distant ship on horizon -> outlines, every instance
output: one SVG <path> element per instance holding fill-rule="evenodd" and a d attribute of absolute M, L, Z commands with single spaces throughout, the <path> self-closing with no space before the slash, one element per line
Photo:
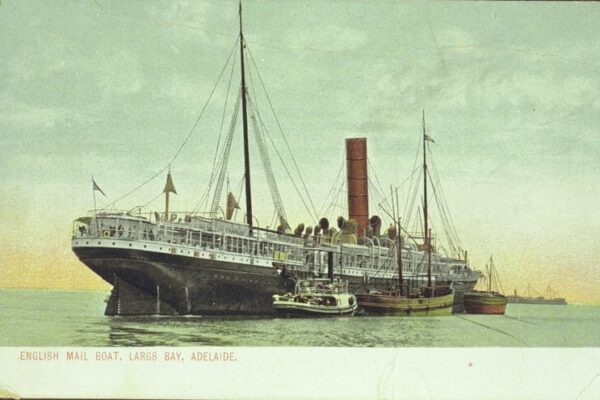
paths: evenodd
<path fill-rule="evenodd" d="M 517 291 L 518 290 L 514 289 L 514 295 L 507 296 L 508 303 L 533 304 L 565 305 L 568 304 L 565 298 L 561 297 L 556 297 L 551 288 L 549 284 L 546 289 L 546 295 L 532 296 L 531 293 L 531 289 L 528 283 L 527 288 L 528 296 L 522 296 L 518 295 Z"/>

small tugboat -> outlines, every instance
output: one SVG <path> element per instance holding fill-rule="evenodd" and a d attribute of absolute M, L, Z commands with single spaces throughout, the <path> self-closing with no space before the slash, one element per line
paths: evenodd
<path fill-rule="evenodd" d="M 464 293 L 464 304 L 466 313 L 471 314 L 504 314 L 505 312 L 507 301 L 507 297 L 497 291 L 493 291 L 495 282 L 497 290 L 500 285 L 496 270 L 495 270 L 492 256 L 490 256 L 490 260 L 486 268 L 486 272 L 485 277 L 487 281 L 487 291 L 479 291 L 475 290 Z"/>
<path fill-rule="evenodd" d="M 301 280 L 296 284 L 294 293 L 289 293 L 282 295 L 274 295 L 272 307 L 278 315 L 292 317 L 327 317 L 352 316 L 357 308 L 357 304 L 356 297 L 348 291 L 347 281 L 324 279 L 309 279 L 307 280 Z"/>

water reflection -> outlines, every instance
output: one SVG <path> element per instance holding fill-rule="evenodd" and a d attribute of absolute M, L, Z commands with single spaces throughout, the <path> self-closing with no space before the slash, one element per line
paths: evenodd
<path fill-rule="evenodd" d="M 364 317 L 329 319 L 295 319 L 224 317 L 105 317 L 105 321 L 94 324 L 92 329 L 97 334 L 101 333 L 103 325 L 107 326 L 106 342 L 98 345 L 117 346 L 335 346 L 351 347 L 444 346 L 447 340 L 438 340 L 455 329 L 447 324 L 450 317 L 412 318 L 389 317 Z"/>

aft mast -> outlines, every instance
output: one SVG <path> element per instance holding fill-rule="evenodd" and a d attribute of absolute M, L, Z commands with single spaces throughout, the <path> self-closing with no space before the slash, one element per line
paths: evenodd
<path fill-rule="evenodd" d="M 245 73 L 244 54 L 244 39 L 242 27 L 242 6 L 240 0 L 239 7 L 240 35 L 241 85 L 242 111 L 243 132 L 244 150 L 245 179 L 246 213 L 248 226 L 252 227 L 253 223 L 252 207 L 251 184 L 250 171 L 249 150 L 248 131 L 247 108 Z"/>

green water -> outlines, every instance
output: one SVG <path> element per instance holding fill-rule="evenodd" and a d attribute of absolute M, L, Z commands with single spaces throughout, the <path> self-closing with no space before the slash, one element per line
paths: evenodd
<path fill-rule="evenodd" d="M 503 346 L 534 347 L 600 347 L 600 306 L 584 305 L 570 305 L 566 306 L 509 304 L 505 316 L 481 315 L 456 315 L 441 317 L 359 317 L 332 319 L 223 318 L 211 317 L 107 317 L 103 315 L 106 293 L 97 292 L 24 290 L 0 290 L 0 346 L 269 346 L 335 346 L 358 347 L 494 347 Z"/>

